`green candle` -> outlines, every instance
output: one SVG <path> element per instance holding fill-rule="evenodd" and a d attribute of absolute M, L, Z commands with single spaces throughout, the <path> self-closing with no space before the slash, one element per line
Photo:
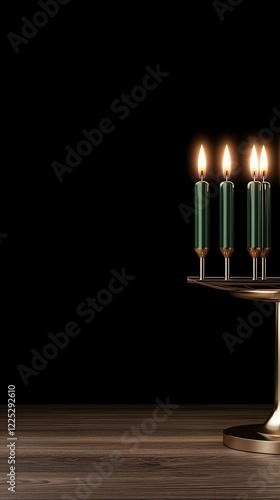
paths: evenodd
<path fill-rule="evenodd" d="M 199 156 L 198 165 L 199 175 L 201 180 L 195 184 L 195 196 L 194 200 L 195 206 L 195 249 L 197 253 L 200 257 L 204 257 L 208 251 L 209 247 L 209 236 L 210 232 L 209 227 L 210 220 L 209 193 L 209 183 L 204 180 L 205 175 L 206 171 L 206 160 L 204 151 L 203 146 L 201 146 Z"/>
<path fill-rule="evenodd" d="M 248 183 L 247 190 L 247 249 L 261 249 L 261 194 L 262 192 L 261 183 L 255 180 Z"/>
<path fill-rule="evenodd" d="M 220 226 L 220 248 L 224 256 L 229 257 L 234 249 L 234 186 L 233 182 L 229 181 L 231 163 L 229 153 L 228 146 L 226 146 L 224 155 L 223 164 L 223 172 L 226 180 L 220 183 L 220 200 L 219 198 L 220 214 L 219 220 Z"/>
<path fill-rule="evenodd" d="M 253 178 L 253 181 L 250 181 L 247 186 L 247 247 L 250 253 L 253 257 L 257 257 L 261 248 L 262 240 L 262 228 L 261 219 L 262 215 L 261 206 L 262 189 L 261 182 L 257 181 L 256 178 L 258 174 L 258 162 L 257 153 L 254 145 L 253 148 L 251 158 L 251 174 Z"/>
<path fill-rule="evenodd" d="M 195 184 L 195 248 L 203 250 L 209 248 L 209 185 L 207 181 L 201 180 Z"/>
<path fill-rule="evenodd" d="M 261 154 L 260 165 L 260 169 L 262 177 L 262 238 L 261 245 L 264 256 L 268 253 L 271 248 L 271 186 L 269 182 L 265 181 L 267 174 L 267 166 L 268 168 L 266 152 L 264 145 Z"/>
<path fill-rule="evenodd" d="M 263 180 L 262 185 L 262 241 L 261 246 L 263 250 L 271 249 L 271 186 L 269 182 Z"/>

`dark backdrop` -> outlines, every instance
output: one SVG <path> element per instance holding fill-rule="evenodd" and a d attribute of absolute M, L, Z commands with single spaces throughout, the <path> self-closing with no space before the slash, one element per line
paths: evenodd
<path fill-rule="evenodd" d="M 17 403 L 152 403 L 159 397 L 182 403 L 268 403 L 273 401 L 274 311 L 270 309 L 256 315 L 256 304 L 232 297 L 227 293 L 187 284 L 187 276 L 197 274 L 199 262 L 194 250 L 193 186 L 196 181 L 197 146 L 203 141 L 207 149 L 208 171 L 211 184 L 211 243 L 206 262 L 206 275 L 222 275 L 224 267 L 218 240 L 218 185 L 220 181 L 222 150 L 227 142 L 237 169 L 232 176 L 236 190 L 236 248 L 232 258 L 232 275 L 251 275 L 252 263 L 246 248 L 246 183 L 250 180 L 248 162 L 252 144 L 266 144 L 270 160 L 269 178 L 273 195 L 273 247 L 268 262 L 268 275 L 279 276 L 279 131 L 280 124 L 278 15 L 274 1 L 211 2 L 170 3 L 104 4 L 71 0 L 58 8 L 48 3 L 49 17 L 37 15 L 42 8 L 37 1 L 10 2 L 3 17 L 2 104 L 2 166 L 0 170 L 1 261 L 1 401 L 5 403 L 8 384 L 16 384 Z M 86 156 L 65 159 L 67 146 L 77 151 L 78 143 L 86 138 L 81 131 L 99 128 L 101 120 L 106 133 L 94 135 L 99 144 Z M 104 302 L 103 309 L 83 315 L 87 296 Z M 233 344 L 231 353 L 225 339 L 225 333 L 237 336 L 240 322 L 247 338 Z M 60 183 L 53 166 L 54 161 L 67 166 Z M 148 90 L 135 89 L 152 70 L 161 74 L 145 80 Z M 46 26 L 22 28 L 26 22 L 22 17 Z M 120 110 L 122 94 L 135 96 Z M 124 281 L 111 281 L 115 273 L 130 276 Z M 65 331 L 65 324 L 72 337 L 57 334 Z M 52 343 L 55 335 L 59 347 L 46 346 Z M 108 285 L 120 293 L 108 294 Z M 69 170 L 69 159 L 77 165 Z"/>

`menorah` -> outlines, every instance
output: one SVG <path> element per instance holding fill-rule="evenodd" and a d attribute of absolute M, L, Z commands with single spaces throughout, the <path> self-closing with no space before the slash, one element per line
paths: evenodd
<path fill-rule="evenodd" d="M 275 375 L 274 379 L 275 393 L 273 410 L 264 423 L 241 425 L 228 428 L 223 431 L 223 444 L 230 448 L 250 452 L 274 454 L 280 454 L 280 277 L 267 277 L 266 259 L 271 249 L 271 185 L 265 180 L 267 173 L 267 158 L 265 148 L 262 149 L 259 163 L 256 147 L 253 147 L 250 162 L 252 181 L 247 184 L 247 249 L 252 259 L 252 276 L 244 277 L 230 277 L 230 259 L 234 249 L 234 184 L 229 180 L 230 172 L 230 157 L 228 147 L 225 148 L 223 166 L 225 181 L 220 184 L 220 230 L 219 234 L 220 242 L 220 250 L 225 260 L 225 271 L 223 277 L 206 277 L 205 272 L 205 260 L 209 250 L 209 226 L 210 222 L 209 211 L 209 184 L 205 181 L 206 161 L 204 150 L 201 145 L 198 161 L 198 170 L 200 179 L 195 186 L 195 245 L 194 249 L 200 260 L 199 276 L 189 276 L 186 281 L 190 284 L 194 284 L 228 292 L 233 296 L 247 300 L 275 303 Z M 258 258 L 261 258 L 261 277 L 258 273 Z M 261 172 L 262 182 L 256 179 Z"/>

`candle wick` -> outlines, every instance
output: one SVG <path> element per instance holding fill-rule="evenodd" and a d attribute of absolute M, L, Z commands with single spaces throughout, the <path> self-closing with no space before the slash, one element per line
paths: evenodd
<path fill-rule="evenodd" d="M 204 175 L 202 170 L 200 176 L 201 181 L 205 180 L 204 179 Z"/>

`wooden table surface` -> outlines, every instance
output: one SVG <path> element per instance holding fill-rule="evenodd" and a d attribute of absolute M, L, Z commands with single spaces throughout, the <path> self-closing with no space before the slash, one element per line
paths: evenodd
<path fill-rule="evenodd" d="M 0 499 L 7 500 L 13 498 L 23 500 L 130 499 L 275 499 L 280 499 L 280 456 L 241 452 L 227 448 L 222 443 L 223 428 L 247 423 L 263 423 L 269 415 L 272 408 L 268 405 L 211 405 L 170 405 L 158 402 L 153 405 L 130 406 L 62 405 L 29 405 L 16 407 L 16 493 L 8 492 L 7 475 L 9 471 L 7 441 L 7 408 L 0 405 Z"/>

